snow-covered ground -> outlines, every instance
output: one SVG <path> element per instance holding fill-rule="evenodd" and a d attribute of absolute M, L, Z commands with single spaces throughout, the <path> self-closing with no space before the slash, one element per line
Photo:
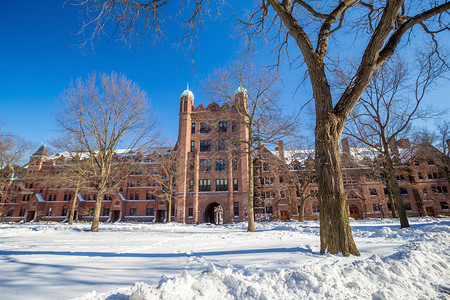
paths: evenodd
<path fill-rule="evenodd" d="M 246 233 L 246 223 L 226 226 L 168 224 L 102 224 L 98 233 L 89 233 L 89 224 L 0 224 L 0 299 L 106 299 L 110 300 L 135 299 L 418 299 L 450 299 L 450 218 L 426 219 L 410 219 L 411 228 L 400 230 L 397 219 L 351 221 L 354 238 L 361 253 L 361 257 L 345 257 L 319 254 L 319 226 L 317 222 L 264 223 L 257 224 L 257 233 Z"/>

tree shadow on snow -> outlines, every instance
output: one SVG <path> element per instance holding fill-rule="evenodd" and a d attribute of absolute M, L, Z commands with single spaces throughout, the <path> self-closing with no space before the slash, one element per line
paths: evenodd
<path fill-rule="evenodd" d="M 32 251 L 14 250 L 6 251 L 0 250 L 0 255 L 5 256 L 30 255 L 46 255 L 69 256 L 98 257 L 114 257 L 137 258 L 175 258 L 184 257 L 207 256 L 217 256 L 240 255 L 255 254 L 278 253 L 296 253 L 313 254 L 311 249 L 296 247 L 291 248 L 278 248 L 256 249 L 232 250 L 204 252 L 180 253 L 124 253 L 102 252 L 90 252 L 68 251 Z"/>

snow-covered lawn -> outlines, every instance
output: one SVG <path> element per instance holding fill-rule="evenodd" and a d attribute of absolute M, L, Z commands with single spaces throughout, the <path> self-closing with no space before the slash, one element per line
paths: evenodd
<path fill-rule="evenodd" d="M 262 223 L 257 225 L 257 233 L 246 233 L 246 223 L 226 226 L 168 224 L 102 224 L 99 233 L 89 233 L 89 224 L 0 224 L 0 299 L 130 299 L 339 299 L 450 299 L 450 218 L 437 219 L 426 218 L 422 219 L 410 219 L 411 229 L 400 230 L 397 220 L 368 220 L 351 222 L 353 234 L 362 256 L 349 258 L 319 254 L 319 222 Z"/>

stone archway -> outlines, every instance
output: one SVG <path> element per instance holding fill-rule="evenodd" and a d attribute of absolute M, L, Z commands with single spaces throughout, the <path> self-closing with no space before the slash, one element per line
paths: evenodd
<path fill-rule="evenodd" d="M 204 215 L 204 219 L 206 223 L 211 223 L 216 225 L 223 224 L 223 208 L 220 204 L 216 202 L 212 202 L 206 206 Z"/>

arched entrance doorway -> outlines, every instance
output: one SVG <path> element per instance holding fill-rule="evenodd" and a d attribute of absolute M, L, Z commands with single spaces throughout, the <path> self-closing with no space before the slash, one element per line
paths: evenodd
<path fill-rule="evenodd" d="M 218 203 L 216 202 L 212 202 L 206 207 L 205 212 L 205 222 L 214 224 L 218 225 L 219 224 L 223 224 L 223 210 L 222 206 Z"/>
<path fill-rule="evenodd" d="M 357 207 L 358 206 L 352 205 L 349 207 L 350 217 L 355 219 L 358 218 L 359 218 L 359 211 Z"/>
<path fill-rule="evenodd" d="M 25 218 L 27 222 L 32 221 L 35 219 L 36 215 L 36 211 L 28 211 L 26 215 L 26 218 Z"/>

